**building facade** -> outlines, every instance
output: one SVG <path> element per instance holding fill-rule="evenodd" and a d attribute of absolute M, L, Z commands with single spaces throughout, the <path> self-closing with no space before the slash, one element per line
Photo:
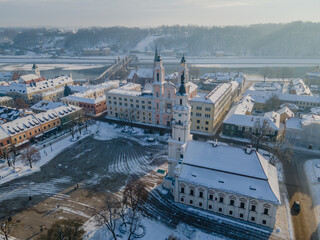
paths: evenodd
<path fill-rule="evenodd" d="M 175 101 L 177 89 L 179 87 L 170 82 L 165 81 L 165 72 L 161 58 L 156 50 L 154 62 L 153 77 L 153 82 L 150 89 L 144 89 L 142 92 L 141 89 L 131 89 L 132 83 L 130 83 L 126 86 L 121 87 L 117 89 L 114 89 L 106 93 L 108 110 L 107 114 L 109 118 L 114 118 L 125 121 L 134 122 L 162 127 L 170 127 L 173 116 L 172 113 L 172 107 Z M 187 81 L 188 77 L 187 64 L 184 56 L 181 61 L 179 75 L 179 84 L 180 84 L 182 73 L 184 74 L 186 90 L 191 98 L 197 96 L 197 85 Z M 139 84 L 134 84 L 135 86 Z"/>
<path fill-rule="evenodd" d="M 198 96 L 189 100 L 192 109 L 191 114 L 191 130 L 195 133 L 202 133 L 213 134 L 218 123 L 222 121 L 226 113 L 229 109 L 231 104 L 232 96 L 232 85 L 229 83 L 220 84 L 209 93 L 207 94 L 202 94 L 198 93 Z"/>
<path fill-rule="evenodd" d="M 244 149 L 221 145 L 216 142 L 199 142 L 191 140 L 190 129 L 190 120 L 191 108 L 188 102 L 188 97 L 183 80 L 181 86 L 177 94 L 175 105 L 173 107 L 172 135 L 168 142 L 169 146 L 168 151 L 168 171 L 163 182 L 163 187 L 169 189 L 173 195 L 176 202 L 207 211 L 228 216 L 272 228 L 275 226 L 277 208 L 281 204 L 277 173 L 276 167 L 272 166 L 257 152 L 250 148 Z"/>

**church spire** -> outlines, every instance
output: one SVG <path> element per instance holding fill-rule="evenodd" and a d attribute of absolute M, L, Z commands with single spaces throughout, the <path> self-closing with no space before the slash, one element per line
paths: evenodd
<path fill-rule="evenodd" d="M 184 54 L 183 55 L 181 60 L 181 64 L 186 62 L 186 60 Z"/>
<path fill-rule="evenodd" d="M 156 48 L 154 60 L 154 62 L 158 62 L 162 60 L 161 59 L 159 52 L 158 54 L 157 46 Z"/>
<path fill-rule="evenodd" d="M 181 96 L 186 94 L 185 81 L 185 77 L 184 73 L 185 75 L 184 71 L 181 76 L 181 84 L 179 88 L 178 94 L 181 95 Z"/>

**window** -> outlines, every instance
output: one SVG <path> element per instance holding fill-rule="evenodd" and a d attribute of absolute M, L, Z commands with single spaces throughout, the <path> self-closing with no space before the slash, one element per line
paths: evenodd
<path fill-rule="evenodd" d="M 29 135 L 32 135 L 31 131 L 30 133 L 29 131 Z"/>
<path fill-rule="evenodd" d="M 184 198 L 182 196 L 181 201 L 182 202 L 184 202 Z"/>
<path fill-rule="evenodd" d="M 20 135 L 19 137 L 20 141 L 22 138 Z"/>
<path fill-rule="evenodd" d="M 2 148 L 4 146 L 5 145 L 1 142 L 0 144 Z"/>
<path fill-rule="evenodd" d="M 156 92 L 156 97 L 159 97 L 159 92 Z"/>
<path fill-rule="evenodd" d="M 208 125 L 209 123 L 209 121 L 206 121 L 205 124 Z"/>
<path fill-rule="evenodd" d="M 231 199 L 230 201 L 230 205 L 233 206 L 234 206 L 234 200 Z"/>
<path fill-rule="evenodd" d="M 222 208 L 219 208 L 219 212 L 222 212 Z"/>
<path fill-rule="evenodd" d="M 200 120 L 197 120 L 197 123 L 200 123 Z"/>
<path fill-rule="evenodd" d="M 182 105 L 182 99 L 180 99 L 180 105 Z"/>
<path fill-rule="evenodd" d="M 223 197 L 220 197 L 219 200 L 220 203 L 223 203 L 224 199 Z"/>
<path fill-rule="evenodd" d="M 197 117 L 201 117 L 201 113 L 196 113 L 196 115 Z"/>
<path fill-rule="evenodd" d="M 256 206 L 254 205 L 251 206 L 251 211 L 256 211 Z"/>
<path fill-rule="evenodd" d="M 197 106 L 196 109 L 197 110 L 202 110 L 202 107 Z"/>
<path fill-rule="evenodd" d="M 158 72 L 157 75 L 157 80 L 159 83 L 160 76 Z"/>
<path fill-rule="evenodd" d="M 159 109 L 159 103 L 157 103 L 157 109 Z"/>
<path fill-rule="evenodd" d="M 202 207 L 202 202 L 199 202 L 199 206 Z"/>
<path fill-rule="evenodd" d="M 203 192 L 199 192 L 199 197 L 202 198 L 203 198 Z"/>
<path fill-rule="evenodd" d="M 208 129 L 209 128 L 205 127 L 205 131 L 208 131 Z"/>
<path fill-rule="evenodd" d="M 255 221 L 255 217 L 251 217 L 251 221 Z"/>
<path fill-rule="evenodd" d="M 211 111 L 211 108 L 207 108 L 206 106 L 205 111 Z"/>
<path fill-rule="evenodd" d="M 193 200 L 190 200 L 190 204 L 193 204 Z"/>
<path fill-rule="evenodd" d="M 205 114 L 205 116 L 206 118 L 210 118 L 210 114 Z"/>
<path fill-rule="evenodd" d="M 184 187 L 181 187 L 181 193 L 184 193 Z"/>
<path fill-rule="evenodd" d="M 229 215 L 232 215 L 233 213 L 233 211 L 229 211 Z"/>
<path fill-rule="evenodd" d="M 244 208 L 243 209 L 245 208 L 245 203 L 243 202 L 240 203 L 240 208 Z"/>
<path fill-rule="evenodd" d="M 209 197 L 210 200 L 213 200 L 213 194 L 210 194 Z"/>
<path fill-rule="evenodd" d="M 211 209 L 212 209 L 212 205 L 209 205 L 208 208 Z"/>
<path fill-rule="evenodd" d="M 192 189 L 190 189 L 190 195 L 193 196 L 194 194 L 194 190 Z"/>
<path fill-rule="evenodd" d="M 268 215 L 268 211 L 269 209 L 268 208 L 264 208 L 264 213 L 262 214 Z"/>
<path fill-rule="evenodd" d="M 262 224 L 266 225 L 266 220 L 264 220 L 263 219 Z"/>
<path fill-rule="evenodd" d="M 241 217 L 239 218 L 243 218 L 243 214 L 238 215 Z"/>

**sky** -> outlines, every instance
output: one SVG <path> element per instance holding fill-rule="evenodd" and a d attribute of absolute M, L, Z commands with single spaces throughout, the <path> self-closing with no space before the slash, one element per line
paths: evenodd
<path fill-rule="evenodd" d="M 241 25 L 246 25 L 262 23 L 285 23 L 295 21 L 303 21 L 320 22 L 320 0 L 0 0 L 0 27 L 81 27 L 100 26 L 104 27 L 115 26 L 140 27 L 152 27 L 164 25 L 189 25 L 214 26 Z"/>

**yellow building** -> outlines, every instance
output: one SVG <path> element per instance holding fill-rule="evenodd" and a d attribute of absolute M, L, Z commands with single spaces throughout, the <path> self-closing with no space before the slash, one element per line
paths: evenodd
<path fill-rule="evenodd" d="M 190 104 L 192 108 L 191 113 L 191 130 L 195 133 L 204 134 L 214 134 L 216 125 L 222 121 L 225 114 L 229 109 L 231 104 L 232 94 L 233 93 L 232 84 L 228 83 L 220 84 L 209 93 L 198 93 L 198 96 L 189 100 L 189 104 Z"/>

